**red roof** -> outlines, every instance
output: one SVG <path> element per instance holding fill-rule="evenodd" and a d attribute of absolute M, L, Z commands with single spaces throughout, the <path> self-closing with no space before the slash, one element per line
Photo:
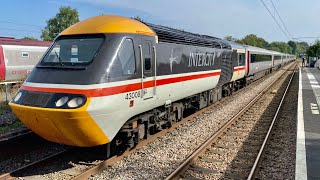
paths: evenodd
<path fill-rule="evenodd" d="M 14 45 L 31 46 L 43 46 L 47 47 L 51 45 L 52 43 L 53 42 L 47 41 L 30 40 L 20 39 L 16 39 L 8 37 L 0 37 L 0 45 Z"/>

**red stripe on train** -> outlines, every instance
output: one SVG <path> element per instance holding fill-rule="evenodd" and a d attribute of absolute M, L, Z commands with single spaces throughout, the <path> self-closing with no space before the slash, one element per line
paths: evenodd
<path fill-rule="evenodd" d="M 93 97 L 108 96 L 132 91 L 141 90 L 142 86 L 141 82 L 137 83 L 136 83 L 118 86 L 95 89 L 77 89 L 55 88 L 50 88 L 34 87 L 22 85 L 21 89 L 27 90 L 29 91 L 48 92 L 63 93 L 78 94 L 82 94 L 88 97 Z M 204 78 L 216 76 L 220 75 L 220 72 L 214 72 L 210 73 L 186 76 L 180 77 L 170 78 L 157 80 L 157 86 L 165 85 L 192 80 Z M 154 87 L 154 81 L 147 81 L 145 82 L 144 83 L 144 88 Z"/>
<path fill-rule="evenodd" d="M 234 67 L 234 72 L 238 71 L 245 70 L 245 67 L 236 67 L 235 69 Z"/>

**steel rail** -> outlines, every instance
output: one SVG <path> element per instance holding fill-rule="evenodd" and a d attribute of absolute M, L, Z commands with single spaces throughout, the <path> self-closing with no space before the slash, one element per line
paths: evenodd
<path fill-rule="evenodd" d="M 252 180 L 257 169 L 258 165 L 259 164 L 269 138 L 275 123 L 278 117 L 278 115 L 282 106 L 287 93 L 290 86 L 293 78 L 295 74 L 296 70 L 296 67 L 295 67 L 289 82 L 286 88 L 282 98 L 277 109 L 276 114 L 275 114 L 271 124 L 269 128 L 266 136 L 260 149 L 257 157 L 252 168 L 248 177 L 247 180 Z"/>
<path fill-rule="evenodd" d="M 11 132 L 4 134 L 0 135 L 0 143 L 5 141 L 9 141 L 16 138 L 21 137 L 25 135 L 27 135 L 32 133 L 34 133 L 27 128 L 24 128 L 24 129 L 16 131 Z"/>
<path fill-rule="evenodd" d="M 209 145 L 211 145 L 216 139 L 220 137 L 221 134 L 227 131 L 228 127 L 234 123 L 235 123 L 238 118 L 245 112 L 256 102 L 260 99 L 260 97 L 266 93 L 272 85 L 273 86 L 279 79 L 279 78 L 283 76 L 294 64 L 292 64 L 289 68 L 284 71 L 279 77 L 271 82 L 268 86 L 268 87 L 263 90 L 241 110 L 226 123 L 217 131 L 195 151 L 174 171 L 166 178 L 166 180 L 177 179 L 178 179 L 180 175 L 184 173 L 189 167 L 189 166 L 193 161 L 197 159 L 197 157 L 205 151 Z"/>
<path fill-rule="evenodd" d="M 39 160 L 33 162 L 22 167 L 18 168 L 15 170 L 11 171 L 11 172 L 0 175 L 0 180 L 14 179 L 12 178 L 16 177 L 13 175 L 16 174 L 20 172 L 25 170 L 26 169 L 31 167 L 40 163 L 42 163 L 56 157 L 65 153 L 72 149 L 73 148 L 68 148 L 53 154 L 45 157 Z"/>

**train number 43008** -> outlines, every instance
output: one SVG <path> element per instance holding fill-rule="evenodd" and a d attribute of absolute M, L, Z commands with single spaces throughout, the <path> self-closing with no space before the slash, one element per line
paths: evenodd
<path fill-rule="evenodd" d="M 125 99 L 129 100 L 132 99 L 139 98 L 141 93 L 141 91 L 136 91 L 134 92 L 130 92 L 126 94 Z"/>

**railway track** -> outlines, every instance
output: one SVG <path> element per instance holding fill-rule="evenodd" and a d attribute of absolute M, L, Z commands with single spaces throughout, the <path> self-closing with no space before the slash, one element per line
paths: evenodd
<path fill-rule="evenodd" d="M 10 172 L 0 175 L 0 179 L 13 179 L 17 177 L 22 177 L 23 175 L 21 174 L 28 172 L 32 172 L 32 169 L 37 166 L 44 165 L 49 162 L 51 161 L 55 161 L 61 156 L 69 152 L 69 149 L 65 149 L 60 151 L 59 151 L 55 153 L 45 157 L 46 158 L 41 158 L 41 159 L 28 164 L 22 167 L 16 169 Z M 31 176 L 29 173 L 27 174 L 30 176 Z"/>
<path fill-rule="evenodd" d="M 31 165 L 37 163 L 41 159 L 54 155 L 63 150 L 65 146 L 49 142 L 38 136 L 32 132 L 27 129 L 20 131 L 18 131 L 9 135 L 3 136 L 0 141 L 0 155 L 1 153 L 0 160 L 0 179 L 7 179 L 7 177 L 10 177 L 10 174 L 20 169 L 25 168 Z"/>
<path fill-rule="evenodd" d="M 196 117 L 203 113 L 209 109 L 221 103 L 229 98 L 233 98 L 232 97 L 227 97 L 218 102 L 191 115 L 186 118 L 175 124 L 170 128 L 162 131 L 154 135 L 138 144 L 134 149 L 125 151 L 123 154 L 106 159 L 103 154 L 96 156 L 100 157 L 83 158 L 83 154 L 85 150 L 81 150 L 67 149 L 56 153 L 25 166 L 18 169 L 2 175 L 0 179 L 9 179 L 15 177 L 21 177 L 32 176 L 41 174 L 52 173 L 49 167 L 54 164 L 60 164 L 56 162 L 62 160 L 64 165 L 60 165 L 61 166 L 65 167 L 65 169 L 61 168 L 57 168 L 64 174 L 67 174 L 68 178 L 66 179 L 86 179 L 92 175 L 100 172 L 107 167 L 119 161 L 129 155 L 140 149 L 147 144 L 151 143 L 156 139 L 172 131 L 182 124 L 183 124 Z M 87 166 L 84 168 L 76 169 L 70 166 L 66 167 L 71 162 L 77 162 L 81 164 L 85 164 Z M 252 83 L 251 86 L 253 86 L 258 83 L 259 83 L 269 76 L 263 78 Z M 245 88 L 233 93 L 236 94 L 240 93 L 246 89 Z M 95 153 L 89 152 L 84 153 L 89 156 Z M 44 168 L 48 170 L 43 171 L 38 169 Z M 33 173 L 37 171 L 39 173 Z M 54 166 L 60 166 L 58 165 L 53 165 Z"/>
<path fill-rule="evenodd" d="M 286 87 L 282 86 L 277 91 L 273 90 L 275 85 L 281 81 L 281 79 L 273 81 L 269 86 L 247 105 L 237 114 L 224 125 L 220 130 L 216 132 L 190 156 L 174 171 L 165 179 L 177 179 L 181 178 L 186 179 L 217 179 L 222 177 L 225 179 L 253 179 L 256 170 L 259 165 L 266 144 L 268 140 L 289 86 L 290 86 L 296 67 L 296 63 L 290 70 L 283 73 L 282 76 L 292 73 L 291 79 L 285 78 L 288 83 Z M 267 98 L 264 97 L 270 96 L 270 93 L 274 95 L 271 104 L 266 104 Z M 261 106 L 265 106 L 268 111 L 261 111 Z M 259 118 L 257 114 L 263 115 Z"/>
<path fill-rule="evenodd" d="M 43 139 L 26 129 L 20 133 L 16 134 L 12 134 L 11 136 L 7 136 L 3 138 L 0 139 L 0 152 L 1 156 L 0 158 L 0 162 L 5 160 L 8 159 L 13 156 L 17 156 L 28 152 L 40 147 L 45 143 L 47 143 Z"/>
<path fill-rule="evenodd" d="M 9 133 L 3 134 L 0 135 L 0 144 L 1 142 L 10 141 L 26 135 L 32 133 L 29 129 L 25 128 L 20 128 L 22 129 L 16 130 L 14 131 Z"/>
<path fill-rule="evenodd" d="M 151 143 L 151 142 L 160 137 L 165 135 L 167 133 L 172 131 L 180 125 L 199 115 L 208 109 L 205 108 L 191 115 L 177 123 L 173 125 L 170 129 L 166 129 L 154 135 L 138 144 L 134 149 L 125 151 L 124 153 L 118 156 L 114 156 L 107 159 L 106 157 L 103 159 L 104 154 L 99 153 L 100 157 L 94 157 L 88 161 L 95 160 L 99 163 L 86 163 L 89 167 L 82 172 L 78 170 L 72 170 L 72 167 L 64 169 L 66 170 L 61 172 L 70 176 L 70 178 L 79 179 L 85 179 L 89 177 L 93 174 L 95 174 L 101 171 L 105 168 L 117 162 L 138 150 L 147 144 Z M 0 180 L 5 179 L 11 179 L 15 177 L 32 177 L 39 173 L 32 173 L 35 171 L 41 171 L 43 170 L 38 170 L 47 165 L 46 169 L 51 169 L 47 167 L 54 165 L 52 164 L 57 164 L 57 160 L 62 160 L 63 158 L 64 164 L 68 164 L 68 162 L 85 162 L 86 160 L 81 157 L 86 149 L 91 152 L 85 152 L 89 157 L 92 157 L 92 154 L 98 154 L 94 153 L 87 148 L 82 150 L 76 149 L 78 150 L 69 149 L 63 150 L 49 156 L 43 158 L 12 171 L 4 174 L 0 175 Z M 220 101 L 210 106 L 212 107 L 224 101 Z M 48 170 L 43 172 L 50 173 Z M 79 156 L 75 155 L 76 152 Z"/>
<path fill-rule="evenodd" d="M 134 150 L 127 151 L 122 155 L 113 157 L 103 162 L 102 162 L 98 165 L 91 168 L 89 168 L 84 172 L 76 176 L 74 179 L 86 179 L 90 177 L 91 175 L 96 174 L 100 172 L 104 169 L 108 167 L 121 160 L 122 159 L 138 150 L 147 144 L 164 135 L 172 131 L 179 126 L 184 123 L 196 117 L 205 112 L 209 109 L 223 102 L 223 101 L 227 99 L 225 97 L 224 99 L 220 101 L 191 115 L 179 122 L 175 124 L 174 124 L 172 128 L 164 130 L 155 135 L 139 144 L 137 146 Z M 257 83 L 259 83 L 265 79 L 266 77 L 252 83 L 251 85 L 253 86 Z M 241 92 L 246 89 L 242 89 L 233 94 L 241 93 Z"/>

